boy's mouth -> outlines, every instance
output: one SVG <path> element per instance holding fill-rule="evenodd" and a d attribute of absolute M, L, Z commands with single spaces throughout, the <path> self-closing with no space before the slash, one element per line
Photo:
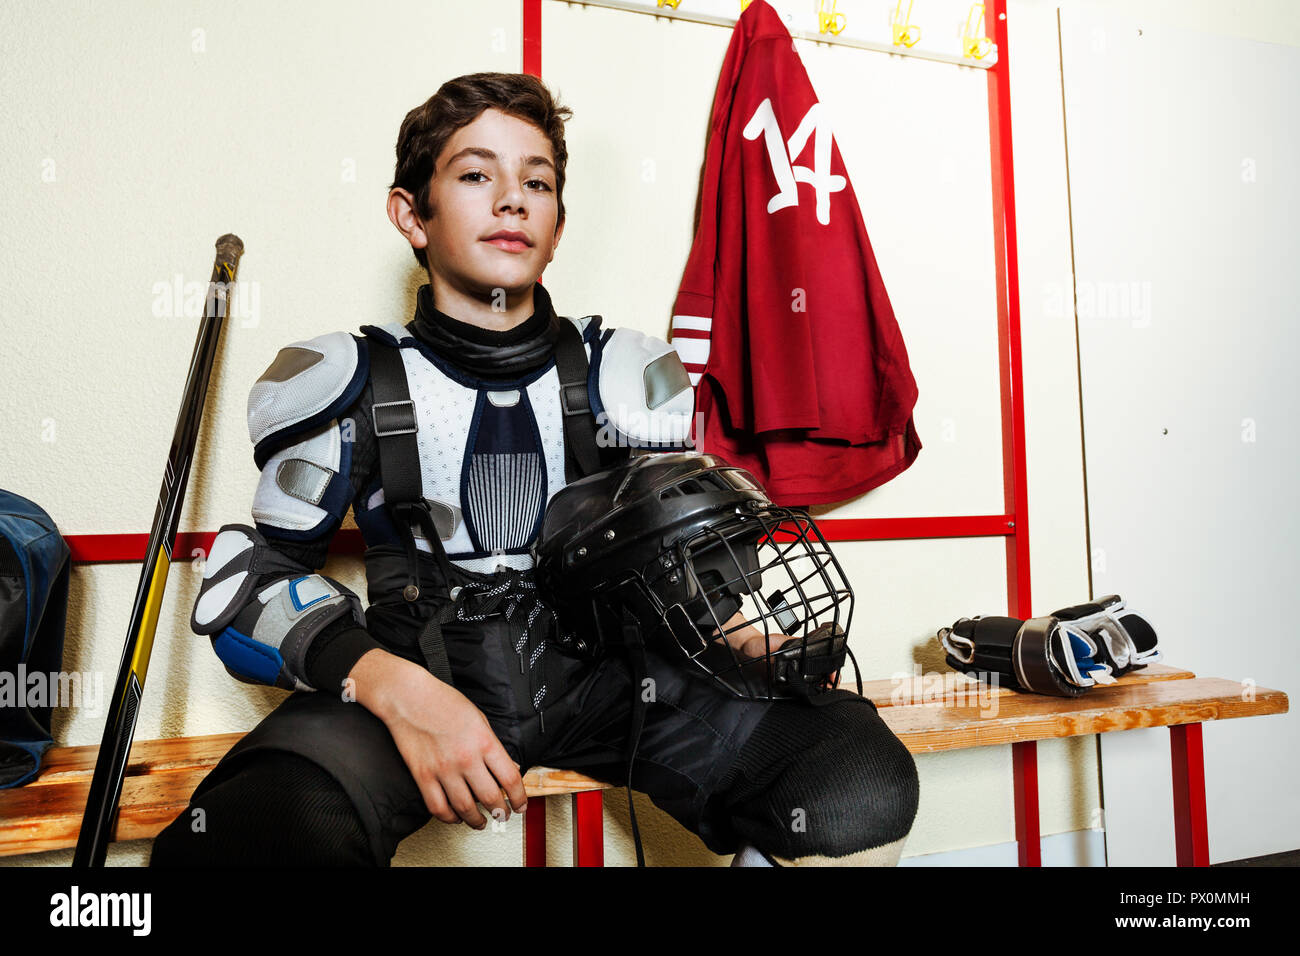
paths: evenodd
<path fill-rule="evenodd" d="M 515 231 L 501 230 L 488 237 L 484 241 L 506 251 L 519 252 L 527 250 L 532 244 L 524 233 Z"/>

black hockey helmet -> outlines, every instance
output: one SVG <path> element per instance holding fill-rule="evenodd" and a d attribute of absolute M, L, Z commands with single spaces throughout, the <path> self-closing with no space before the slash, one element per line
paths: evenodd
<path fill-rule="evenodd" d="M 713 455 L 687 452 L 639 456 L 566 485 L 551 498 L 534 549 L 539 587 L 560 616 L 562 649 L 596 657 L 626 638 L 626 626 L 638 626 L 646 646 L 680 655 L 736 696 L 752 699 L 807 697 L 836 686 L 846 651 L 853 597 L 847 578 L 808 513 L 774 505 L 749 473 Z"/>

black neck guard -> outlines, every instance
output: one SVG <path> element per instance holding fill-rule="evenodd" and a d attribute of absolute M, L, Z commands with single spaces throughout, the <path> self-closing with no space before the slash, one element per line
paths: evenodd
<path fill-rule="evenodd" d="M 529 319 L 509 330 L 494 331 L 458 320 L 435 308 L 431 286 L 425 283 L 418 291 L 415 317 L 407 327 L 413 335 L 447 361 L 480 378 L 514 378 L 536 369 L 551 359 L 559 332 L 559 319 L 555 314 L 549 295 L 540 283 L 534 283 L 534 313 Z"/>

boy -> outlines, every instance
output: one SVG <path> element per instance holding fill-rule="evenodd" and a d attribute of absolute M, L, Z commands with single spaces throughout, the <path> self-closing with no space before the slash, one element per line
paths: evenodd
<path fill-rule="evenodd" d="M 262 477 L 252 506 L 256 527 L 226 526 L 214 545 L 192 620 L 234 676 L 296 690 L 229 753 L 194 792 L 190 809 L 203 808 L 207 827 L 195 833 L 185 812 L 155 840 L 152 864 L 388 864 L 399 842 L 431 818 L 484 828 L 484 809 L 499 820 L 526 806 L 520 769 L 540 765 L 574 768 L 612 782 L 625 780 L 631 682 L 626 664 L 613 655 L 594 665 L 548 650 L 528 553 L 548 498 L 576 475 L 569 393 L 560 399 L 578 337 L 590 369 L 632 369 L 611 385 L 594 373 L 584 377 L 590 406 L 615 408 L 635 388 L 634 413 L 690 420 L 691 387 L 649 403 L 638 372 L 678 361 L 670 345 L 628 329 L 602 330 L 600 317 L 558 318 L 538 277 L 554 256 L 564 228 L 565 120 L 571 115 L 534 76 L 480 72 L 449 81 L 403 121 L 387 212 L 428 274 L 412 322 L 327 335 L 283 349 L 249 395 L 250 432 Z M 640 742 L 633 783 L 714 850 L 769 864 L 895 864 L 916 812 L 919 788 L 913 759 L 866 701 L 846 692 L 827 706 L 737 700 L 653 651 L 646 658 L 657 690 Z M 314 573 L 350 504 L 365 539 L 369 608 L 335 582 Z M 601 468 L 630 453 L 606 442 L 599 452 Z"/>

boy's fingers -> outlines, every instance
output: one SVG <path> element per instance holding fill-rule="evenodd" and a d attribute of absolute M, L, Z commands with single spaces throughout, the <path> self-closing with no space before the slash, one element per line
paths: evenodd
<path fill-rule="evenodd" d="M 459 818 L 449 805 L 441 785 L 438 781 L 434 779 L 428 786 L 424 795 L 427 808 L 434 817 L 444 823 L 453 824 L 460 822 Z"/>
<path fill-rule="evenodd" d="M 506 794 L 516 812 L 523 812 L 528 804 L 522 777 L 518 767 L 503 748 L 494 749 L 484 756 L 487 767 Z"/>
<path fill-rule="evenodd" d="M 476 769 L 467 774 L 466 778 L 478 803 L 488 810 L 493 819 L 503 822 L 509 818 L 510 810 L 500 788 L 484 763 Z"/>
<path fill-rule="evenodd" d="M 483 829 L 487 822 L 479 810 L 469 787 L 464 779 L 458 776 L 452 776 L 443 780 L 443 788 L 446 793 L 450 805 L 460 819 L 476 829 Z"/>

